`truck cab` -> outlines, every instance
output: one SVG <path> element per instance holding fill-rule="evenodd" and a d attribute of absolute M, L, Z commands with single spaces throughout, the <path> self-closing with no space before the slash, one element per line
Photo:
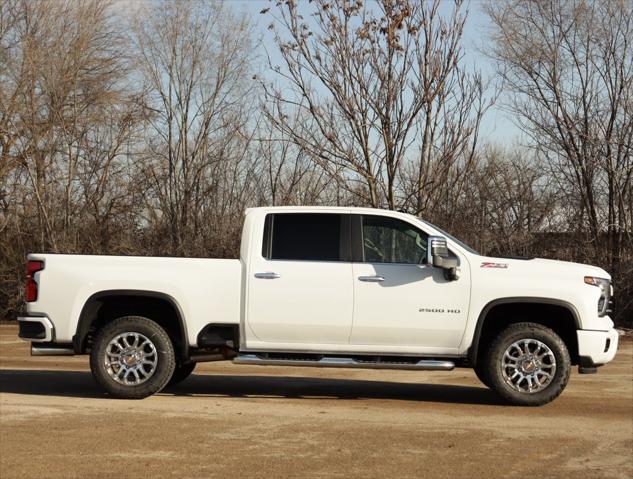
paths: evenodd
<path fill-rule="evenodd" d="M 342 210 L 318 211 L 265 210 L 247 214 L 246 230 L 254 231 L 243 254 L 246 302 L 244 310 L 244 351 L 283 350 L 433 355 L 457 355 L 468 317 L 471 285 L 470 263 L 459 246 L 452 245 L 448 252 L 456 261 L 459 277 L 454 279 L 441 268 L 434 267 L 428 258 L 428 240 L 434 232 L 412 218 L 387 212 Z"/>

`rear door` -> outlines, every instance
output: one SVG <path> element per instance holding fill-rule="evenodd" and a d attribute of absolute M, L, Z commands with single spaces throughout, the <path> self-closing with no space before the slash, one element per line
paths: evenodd
<path fill-rule="evenodd" d="M 452 281 L 445 278 L 442 270 L 426 264 L 427 242 L 428 235 L 414 224 L 396 218 L 376 215 L 353 215 L 354 255 L 358 261 L 353 265 L 354 287 L 354 316 L 351 345 L 367 345 L 368 349 L 398 352 L 411 351 L 425 353 L 451 354 L 456 352 L 464 330 L 468 312 L 470 293 L 470 277 L 467 261 L 458 256 L 462 273 L 458 280 Z"/>
<path fill-rule="evenodd" d="M 353 298 L 352 268 L 350 256 L 349 216 L 333 213 L 271 213 L 266 216 L 261 251 L 252 254 L 249 269 L 246 325 L 249 329 L 246 340 L 248 349 L 266 349 L 303 350 L 309 342 L 310 346 L 348 343 L 352 320 Z"/>

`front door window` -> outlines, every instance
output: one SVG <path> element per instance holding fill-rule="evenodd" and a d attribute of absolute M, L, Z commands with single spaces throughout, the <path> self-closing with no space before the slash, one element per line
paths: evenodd
<path fill-rule="evenodd" d="M 426 260 L 427 244 L 427 236 L 411 225 L 402 221 L 386 217 L 374 216 L 364 216 L 362 220 L 363 250 L 363 262 L 375 263 L 423 264 Z"/>

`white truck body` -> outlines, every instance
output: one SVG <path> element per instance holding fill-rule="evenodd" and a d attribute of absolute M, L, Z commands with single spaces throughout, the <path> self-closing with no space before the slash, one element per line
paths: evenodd
<path fill-rule="evenodd" d="M 572 347 L 577 363 L 583 362 L 590 366 L 605 364 L 613 358 L 617 348 L 618 336 L 608 315 L 597 311 L 603 288 L 588 283 L 582 278 L 595 277 L 611 282 L 609 274 L 598 267 L 551 260 L 495 258 L 480 256 L 449 236 L 446 242 L 451 255 L 457 259 L 456 279 L 447 279 L 444 270 L 424 261 L 409 263 L 362 261 L 350 256 L 348 261 L 279 260 L 264 257 L 266 218 L 286 214 L 335 215 L 381 221 L 385 218 L 406 224 L 423 236 L 445 236 L 444 232 L 413 216 L 393 211 L 358 208 L 322 207 L 271 207 L 250 209 L 246 212 L 239 260 L 39 254 L 29 254 L 29 260 L 43 262 L 43 269 L 33 275 L 38 291 L 36 300 L 26 304 L 26 313 L 20 321 L 45 321 L 48 334 L 43 338 L 24 338 L 54 347 L 73 345 L 75 354 L 88 351 L 76 337 L 89 300 L 118 292 L 167 298 L 178 311 L 186 340 L 184 354 L 195 353 L 201 332 L 210 324 L 235 325 L 239 328 L 239 353 L 292 352 L 330 354 L 400 355 L 464 359 L 466 365 L 476 349 L 485 315 L 495 306 L 514 303 L 552 305 L 565 309 L 574 317 L 576 344 Z M 363 248 L 374 248 L 365 238 Z"/>

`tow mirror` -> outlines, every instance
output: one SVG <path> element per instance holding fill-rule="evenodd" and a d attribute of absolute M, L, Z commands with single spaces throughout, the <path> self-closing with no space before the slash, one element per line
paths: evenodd
<path fill-rule="evenodd" d="M 454 280 L 458 279 L 458 259 L 450 255 L 447 245 L 447 241 L 445 237 L 441 236 L 429 236 L 428 241 L 428 253 L 427 264 L 443 269 L 446 278 L 450 280 Z"/>

